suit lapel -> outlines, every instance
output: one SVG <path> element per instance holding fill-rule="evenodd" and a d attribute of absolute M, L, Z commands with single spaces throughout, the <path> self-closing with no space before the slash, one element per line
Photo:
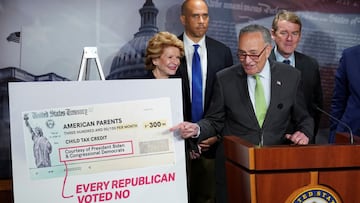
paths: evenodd
<path fill-rule="evenodd" d="M 282 79 L 281 74 L 278 74 L 278 72 L 276 68 L 274 63 L 270 61 L 271 81 L 271 85 L 270 102 L 265 119 L 263 126 L 265 126 L 267 122 L 266 122 L 269 118 L 270 120 L 271 115 L 275 115 L 273 113 L 274 110 L 283 108 L 283 105 L 279 99 L 280 99 L 283 83 Z"/>
<path fill-rule="evenodd" d="M 275 61 L 276 61 L 275 53 L 274 52 L 274 48 L 273 48 L 270 54 L 269 59 Z"/>
<path fill-rule="evenodd" d="M 240 98 L 245 98 L 247 99 L 242 99 L 244 102 L 244 106 L 239 108 L 243 108 L 244 109 L 243 111 L 247 113 L 251 121 L 253 121 L 255 126 L 256 125 L 259 126 L 258 123 L 255 112 L 255 110 L 252 104 L 249 94 L 249 92 L 247 80 L 247 75 L 244 71 L 242 67 L 240 67 L 238 68 L 239 72 L 238 73 L 240 78 L 237 83 L 236 87 L 238 88 L 237 91 L 240 95 Z"/>
<path fill-rule="evenodd" d="M 211 45 L 211 41 L 207 39 L 207 37 L 206 36 L 205 41 L 207 52 L 207 73 L 205 95 L 205 110 L 208 105 L 209 105 L 211 97 L 210 99 L 210 97 L 212 89 L 206 88 L 209 87 L 213 84 L 213 81 L 210 80 L 212 80 L 215 78 L 216 70 L 215 68 L 212 68 L 212 60 L 217 58 L 216 54 L 217 52 L 213 45 Z"/>
<path fill-rule="evenodd" d="M 303 58 L 304 59 L 298 52 L 294 52 L 295 60 L 295 68 L 302 72 L 302 70 L 303 66 L 301 64 L 305 63 L 304 62 Z"/>

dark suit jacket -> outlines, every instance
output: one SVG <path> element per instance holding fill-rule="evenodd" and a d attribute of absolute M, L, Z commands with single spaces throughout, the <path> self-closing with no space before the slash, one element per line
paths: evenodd
<path fill-rule="evenodd" d="M 221 70 L 232 65 L 233 65 L 233 60 L 230 48 L 218 41 L 206 36 L 205 40 L 207 52 L 207 77 L 205 91 L 204 112 L 206 112 L 209 106 L 213 90 L 213 86 L 215 78 L 216 73 Z M 191 121 L 191 100 L 189 80 L 187 68 L 186 58 L 183 57 L 177 74 L 182 78 L 183 90 L 184 117 L 184 121 Z M 211 150 L 207 153 L 203 153 L 204 156 L 210 157 L 214 157 L 214 151 Z M 183 35 L 180 35 L 178 39 L 183 40 Z M 216 134 L 211 135 L 216 137 Z"/>
<path fill-rule="evenodd" d="M 319 65 L 317 61 L 313 58 L 296 51 L 294 52 L 295 58 L 295 68 L 301 72 L 301 76 L 303 88 L 302 89 L 304 94 L 305 100 L 309 114 L 313 117 L 314 121 L 314 136 L 317 132 L 319 127 L 321 112 L 317 110 L 316 111 L 316 107 L 323 108 L 323 96 L 320 76 Z M 269 59 L 276 61 L 275 54 L 273 49 Z M 289 128 L 292 129 L 293 127 L 293 123 Z M 315 138 L 311 142 L 315 143 Z"/>
<path fill-rule="evenodd" d="M 222 43 L 211 38 L 206 36 L 205 40 L 207 51 L 207 76 L 205 92 L 204 113 L 208 109 L 212 93 L 213 86 L 215 78 L 215 76 L 218 71 L 230 66 L 233 65 L 233 60 L 230 48 Z M 183 57 L 178 72 L 183 80 L 183 94 L 185 107 L 184 118 L 185 121 L 191 121 L 191 100 L 189 80 L 188 76 L 186 59 L 187 58 Z M 178 39 L 183 40 L 183 35 L 180 35 Z"/>
<path fill-rule="evenodd" d="M 359 61 L 360 55 L 360 44 L 346 49 L 343 51 L 342 56 L 340 60 L 339 66 L 335 75 L 335 86 L 331 103 L 331 112 L 334 117 L 340 120 L 348 125 L 352 130 L 354 134 L 360 136 L 360 87 L 359 83 L 360 73 L 360 65 Z M 343 125 L 333 120 L 330 127 L 331 133 L 329 139 L 330 143 L 334 142 L 335 132 L 348 132 L 349 130 Z"/>
<path fill-rule="evenodd" d="M 223 136 L 230 135 L 236 135 L 254 144 L 258 144 L 263 133 L 264 145 L 274 145 L 288 143 L 284 137 L 288 124 L 291 119 L 295 121 L 297 125 L 296 129 L 304 133 L 311 139 L 313 138 L 313 120 L 306 110 L 305 102 L 301 88 L 301 81 L 300 72 L 286 64 L 270 61 L 271 81 L 271 95 L 270 102 L 262 128 L 259 125 L 248 93 L 247 76 L 240 64 L 235 65 L 231 67 L 218 72 L 214 87 L 212 101 L 204 119 L 199 121 L 200 129 L 199 141 L 206 139 L 210 135 L 219 133 Z M 217 191 L 221 197 L 216 201 L 223 202 L 227 202 L 226 192 L 225 165 L 223 146 L 220 142 L 216 154 L 216 171 Z"/>
<path fill-rule="evenodd" d="M 285 140 L 284 138 L 290 119 L 294 120 L 297 125 L 295 129 L 304 132 L 311 140 L 313 136 L 313 120 L 307 112 L 304 97 L 301 88 L 301 81 L 300 72 L 282 63 L 270 61 L 271 81 L 271 95 L 270 102 L 262 129 L 258 124 L 254 110 L 248 93 L 247 76 L 240 64 L 235 65 L 222 71 L 217 74 L 217 80 L 214 86 L 213 97 L 210 107 L 206 114 L 204 119 L 198 122 L 201 128 L 200 140 L 202 140 L 213 134 L 220 133 L 223 135 L 237 135 L 254 144 L 258 144 L 261 133 L 264 135 L 264 144 L 268 145 L 283 144 Z"/>

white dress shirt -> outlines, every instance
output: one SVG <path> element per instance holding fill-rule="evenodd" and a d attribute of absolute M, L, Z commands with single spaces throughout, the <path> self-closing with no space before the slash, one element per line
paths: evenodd
<path fill-rule="evenodd" d="M 194 51 L 194 44 L 198 44 L 199 46 L 198 51 L 200 58 L 201 62 L 202 80 L 202 86 L 203 90 L 202 93 L 203 101 L 205 101 L 205 90 L 206 86 L 207 66 L 207 52 L 205 40 L 205 35 L 198 43 L 194 43 L 184 32 L 183 38 L 185 55 L 186 59 L 189 82 L 190 87 L 192 86 L 192 62 Z M 190 88 L 190 94 L 191 96 L 192 94 L 192 88 Z M 206 102 L 203 102 L 203 106 L 204 104 Z"/>
<path fill-rule="evenodd" d="M 294 67 L 295 67 L 295 58 L 294 53 L 291 54 L 289 58 L 285 58 L 278 52 L 277 47 L 276 45 L 274 49 L 274 53 L 275 55 L 276 61 L 281 62 L 283 62 L 285 60 L 290 60 L 290 65 Z"/>
<path fill-rule="evenodd" d="M 268 60 L 267 60 L 263 69 L 258 75 L 260 76 L 260 79 L 263 86 L 266 102 L 267 108 L 268 108 L 270 102 L 271 86 L 271 82 L 270 65 Z M 255 93 L 256 79 L 252 76 L 254 75 L 248 75 L 247 78 L 248 86 L 248 90 L 249 94 L 253 107 L 256 113 L 255 102 Z"/>

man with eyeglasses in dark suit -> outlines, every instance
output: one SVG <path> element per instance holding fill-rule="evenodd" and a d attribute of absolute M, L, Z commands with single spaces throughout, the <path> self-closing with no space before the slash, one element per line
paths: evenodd
<path fill-rule="evenodd" d="M 185 139 L 198 137 L 199 142 L 208 139 L 209 135 L 219 134 L 222 137 L 228 135 L 233 135 L 238 136 L 247 141 L 254 144 L 273 145 L 292 143 L 298 145 L 306 145 L 313 137 L 314 126 L 313 120 L 306 110 L 306 106 L 301 87 L 301 76 L 299 71 L 291 67 L 287 64 L 276 62 L 268 59 L 272 49 L 271 42 L 272 42 L 269 30 L 263 26 L 255 24 L 251 24 L 241 29 L 239 34 L 238 53 L 240 64 L 236 64 L 217 73 L 210 106 L 203 119 L 195 123 L 183 122 L 171 128 L 172 131 L 179 131 L 179 134 Z M 228 203 L 227 196 L 225 166 L 224 147 L 221 141 L 216 152 L 216 183 L 217 203 Z M 290 132 L 286 130 L 290 121 L 294 121 L 296 125 L 296 132 Z M 262 92 L 257 90 L 262 88 Z"/>

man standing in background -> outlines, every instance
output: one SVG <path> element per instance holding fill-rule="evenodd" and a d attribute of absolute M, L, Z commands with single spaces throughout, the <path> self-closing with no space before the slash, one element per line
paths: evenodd
<path fill-rule="evenodd" d="M 209 106 L 216 72 L 233 64 L 232 54 L 230 48 L 218 41 L 206 36 L 209 21 L 208 4 L 203 0 L 187 0 L 182 3 L 180 20 L 184 27 L 184 33 L 178 37 L 184 42 L 185 55 L 178 71 L 183 81 L 184 121 L 196 122 L 202 118 Z M 209 135 L 209 139 L 205 140 L 198 145 L 196 139 L 190 139 L 186 140 L 187 152 L 188 158 L 187 165 L 189 198 L 189 202 L 194 203 L 215 203 L 215 164 L 214 159 L 216 147 L 214 143 L 218 142 L 218 138 L 215 133 L 214 135 Z M 201 146 L 201 152 L 198 150 Z"/>
<path fill-rule="evenodd" d="M 308 111 L 314 120 L 314 137 L 316 136 L 319 126 L 321 113 L 315 107 L 323 108 L 323 96 L 319 69 L 319 65 L 316 59 L 296 51 L 295 51 L 300 41 L 302 25 L 300 18 L 295 13 L 284 10 L 280 10 L 273 19 L 271 32 L 272 38 L 276 43 L 269 58 L 270 59 L 289 64 L 297 69 L 301 71 L 302 88 L 305 98 Z M 293 130 L 293 122 L 288 129 Z M 315 137 L 314 140 L 310 140 L 310 143 L 315 143 Z"/>
<path fill-rule="evenodd" d="M 335 75 L 335 86 L 331 102 L 331 114 L 336 118 L 347 124 L 351 129 L 354 135 L 360 136 L 360 85 L 359 81 L 360 75 L 360 43 L 359 45 L 348 48 L 344 50 L 340 59 L 339 66 Z M 333 143 L 335 140 L 335 136 L 336 132 L 348 132 L 349 130 L 344 124 L 340 124 L 336 121 L 332 120 L 330 128 L 330 132 L 329 143 Z"/>

